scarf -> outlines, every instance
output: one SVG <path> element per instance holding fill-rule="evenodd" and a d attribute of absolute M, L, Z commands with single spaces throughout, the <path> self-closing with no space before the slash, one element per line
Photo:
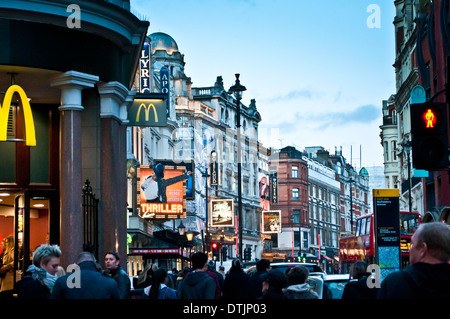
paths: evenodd
<path fill-rule="evenodd" d="M 53 275 L 49 274 L 46 270 L 35 266 L 36 265 L 30 265 L 27 270 L 31 275 L 32 278 L 48 288 L 51 293 L 57 278 L 57 275 Z"/>

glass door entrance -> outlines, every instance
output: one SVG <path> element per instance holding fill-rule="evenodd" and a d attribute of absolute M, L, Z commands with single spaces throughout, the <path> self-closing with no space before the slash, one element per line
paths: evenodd
<path fill-rule="evenodd" d="M 2 243 L 0 250 L 1 257 L 0 278 L 1 285 L 0 292 L 0 297 L 6 297 L 12 294 L 16 282 L 20 280 L 30 264 L 32 263 L 32 255 L 34 251 L 39 245 L 47 243 L 58 243 L 52 240 L 51 227 L 52 215 L 57 215 L 57 202 L 54 196 L 45 192 L 34 191 L 18 192 L 0 191 L 0 239 Z"/>

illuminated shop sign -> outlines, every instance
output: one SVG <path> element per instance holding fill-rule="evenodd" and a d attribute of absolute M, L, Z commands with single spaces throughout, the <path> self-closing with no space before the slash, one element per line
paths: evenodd
<path fill-rule="evenodd" d="M 22 105 L 24 117 L 25 129 L 25 133 L 26 137 L 25 142 L 27 146 L 36 146 L 36 141 L 34 121 L 30 105 L 27 96 L 25 92 L 20 86 L 16 85 L 11 85 L 7 90 L 3 101 L 3 105 L 0 104 L 0 141 L 8 141 L 7 136 L 8 121 L 12 100 L 14 93 L 18 93 Z"/>
<path fill-rule="evenodd" d="M 128 116 L 129 126 L 156 127 L 163 127 L 167 125 L 166 108 L 166 104 L 164 100 L 164 96 L 161 94 L 147 94 L 143 95 L 137 95 L 134 100 L 128 112 Z"/>

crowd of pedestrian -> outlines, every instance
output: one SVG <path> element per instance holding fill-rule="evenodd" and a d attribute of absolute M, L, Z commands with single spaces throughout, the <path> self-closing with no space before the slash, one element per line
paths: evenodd
<path fill-rule="evenodd" d="M 147 264 L 134 283 L 134 288 L 142 290 L 141 299 L 224 299 L 228 300 L 273 299 L 318 299 L 323 298 L 311 288 L 308 268 L 301 266 L 290 268 L 284 273 L 277 269 L 271 269 L 269 261 L 264 259 L 256 262 L 256 271 L 250 274 L 245 272 L 239 259 L 233 260 L 231 267 L 226 273 L 222 266 L 217 270 L 214 262 L 208 260 L 207 255 L 202 252 L 196 252 L 191 257 L 191 267 L 186 267 L 180 271 L 173 269 L 169 272 L 153 263 Z M 84 251 L 79 254 L 75 264 L 69 266 L 66 274 L 60 265 L 61 249 L 56 245 L 43 244 L 34 251 L 31 264 L 13 292 L 9 275 L 14 248 L 10 239 L 6 238 L 1 242 L 2 252 L 0 270 L 1 290 L 16 294 L 19 299 L 131 299 L 131 283 L 127 273 L 120 267 L 120 257 L 117 252 L 109 251 L 104 255 L 104 268 L 99 263 L 91 252 Z M 353 264 L 350 271 L 350 279 L 345 286 L 341 299 L 428 299 L 450 299 L 450 227 L 442 223 L 423 223 L 412 236 L 410 254 L 410 266 L 401 271 L 392 273 L 383 280 L 380 289 L 368 284 L 371 274 L 367 272 L 367 264 L 363 262 Z"/>

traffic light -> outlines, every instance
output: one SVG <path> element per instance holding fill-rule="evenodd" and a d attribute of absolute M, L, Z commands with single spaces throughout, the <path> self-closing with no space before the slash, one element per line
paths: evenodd
<path fill-rule="evenodd" d="M 449 163 L 448 152 L 448 134 L 447 127 L 448 115 L 446 103 L 427 102 L 419 104 L 412 104 L 410 113 L 411 119 L 412 147 L 412 151 L 413 167 L 417 169 L 434 170 L 448 167 Z"/>
<path fill-rule="evenodd" d="M 220 252 L 219 245 L 219 244 L 214 242 L 214 244 L 213 242 L 211 246 L 212 248 L 212 254 L 215 260 L 217 260 L 219 256 L 219 250 Z"/>
<path fill-rule="evenodd" d="M 244 260 L 248 261 L 251 260 L 251 247 L 248 247 L 244 249 Z"/>

